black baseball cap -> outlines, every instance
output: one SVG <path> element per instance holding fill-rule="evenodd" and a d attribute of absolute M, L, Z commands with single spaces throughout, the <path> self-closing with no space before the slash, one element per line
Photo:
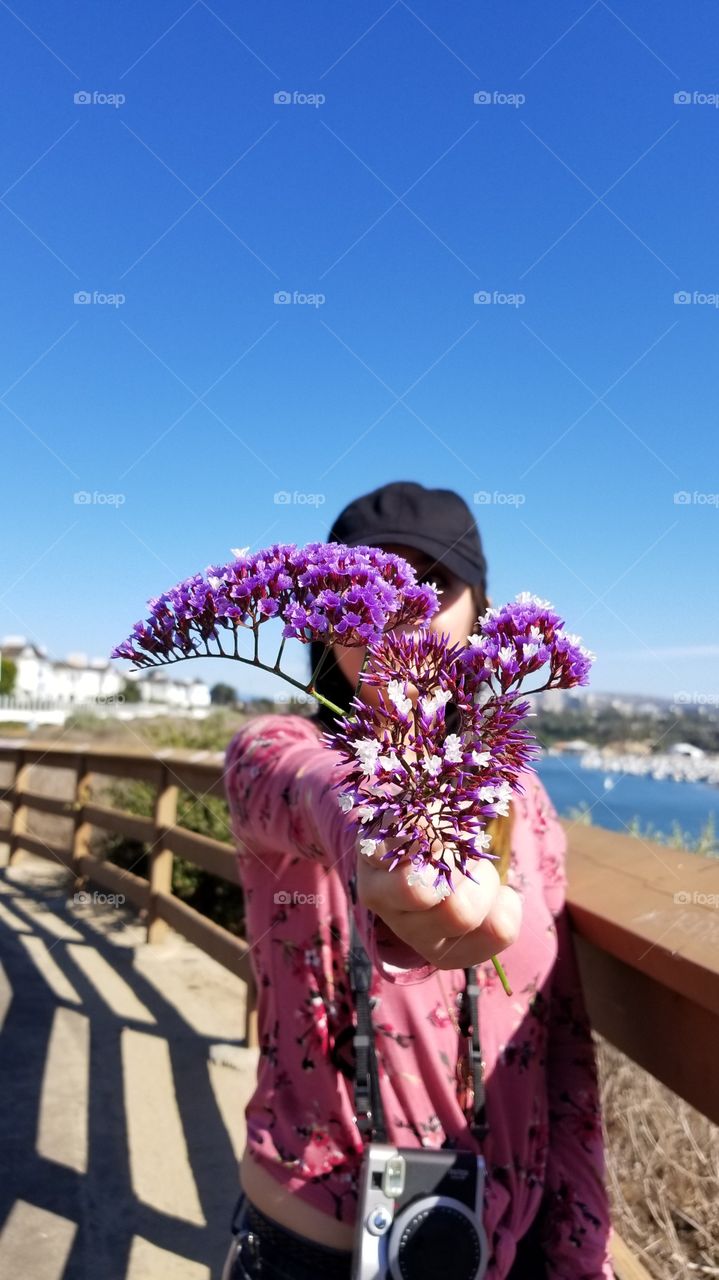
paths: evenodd
<path fill-rule="evenodd" d="M 402 544 L 423 551 L 445 566 L 461 580 L 470 585 L 481 584 L 486 591 L 487 566 L 478 529 L 473 515 L 464 499 L 453 490 L 425 487 L 418 482 L 398 481 L 386 484 L 354 500 L 344 508 L 335 521 L 329 535 L 329 541 L 352 546 L 364 545 L 381 547 L 384 543 Z"/>

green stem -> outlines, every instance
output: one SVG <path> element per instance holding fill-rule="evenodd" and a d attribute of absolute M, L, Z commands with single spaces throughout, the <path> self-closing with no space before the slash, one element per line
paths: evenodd
<path fill-rule="evenodd" d="M 281 642 L 275 663 L 274 668 L 275 672 L 279 672 L 281 659 L 284 648 L 286 641 L 286 637 L 283 637 Z"/>
<path fill-rule="evenodd" d="M 310 684 L 313 688 L 315 686 L 320 672 L 330 652 L 330 646 L 326 645 L 323 650 L 316 667 L 311 677 Z"/>
<path fill-rule="evenodd" d="M 505 991 L 508 996 L 512 996 L 512 990 L 510 986 L 505 972 L 499 960 L 496 957 L 492 957 L 492 963 L 499 977 Z"/>
<path fill-rule="evenodd" d="M 314 689 L 312 687 L 305 690 L 319 702 L 334 712 L 336 715 L 344 717 L 347 713 L 347 712 L 326 698 Z"/>

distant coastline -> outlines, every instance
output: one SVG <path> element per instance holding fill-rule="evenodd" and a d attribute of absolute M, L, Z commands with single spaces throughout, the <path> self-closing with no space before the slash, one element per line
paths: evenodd
<path fill-rule="evenodd" d="M 685 755 L 674 752 L 658 753 L 646 753 L 619 750 L 609 747 L 605 748 L 591 747 L 581 751 L 554 746 L 547 749 L 546 754 L 550 756 L 571 757 L 584 769 L 595 770 L 608 774 L 617 773 L 651 777 L 658 781 L 672 780 L 678 782 L 703 783 L 719 788 L 719 755 L 706 753 L 696 756 Z"/>
<path fill-rule="evenodd" d="M 715 856 L 719 856 L 716 834 L 719 829 L 719 788 L 703 779 L 675 778 L 673 774 L 656 777 L 645 767 L 657 757 L 642 757 L 640 753 L 607 753 L 608 759 L 600 751 L 601 767 L 584 767 L 583 758 L 597 759 L 594 750 L 581 753 L 550 748 L 544 751 L 537 762 L 537 771 L 561 817 L 576 822 L 589 821 L 593 826 L 640 835 L 664 843 L 677 843 L 681 832 L 681 846 L 708 854 L 717 845 Z M 628 763 L 633 766 L 641 759 L 641 768 L 627 768 Z"/>

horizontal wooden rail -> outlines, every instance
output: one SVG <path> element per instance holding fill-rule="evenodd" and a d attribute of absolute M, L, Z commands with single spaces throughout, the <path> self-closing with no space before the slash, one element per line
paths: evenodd
<path fill-rule="evenodd" d="M 80 875 L 106 888 L 113 893 L 124 897 L 140 909 L 148 909 L 150 901 L 150 891 L 148 881 L 130 871 L 117 867 L 112 863 L 83 852 L 76 860 L 76 868 Z"/>
<path fill-rule="evenodd" d="M 73 816 L 73 802 L 68 800 L 25 791 L 22 797 L 23 805 L 34 811 L 64 817 Z"/>
<path fill-rule="evenodd" d="M 78 814 L 81 821 L 109 832 L 142 842 L 151 842 L 155 834 L 155 826 L 152 819 L 132 814 L 112 807 L 95 804 L 86 804 L 78 808 Z"/>
<path fill-rule="evenodd" d="M 158 915 L 172 927 L 225 967 L 246 981 L 250 975 L 250 948 L 247 942 L 234 936 L 213 921 L 204 916 L 186 903 L 170 894 L 160 893 L 157 897 Z"/>
<path fill-rule="evenodd" d="M 70 870 L 74 869 L 72 849 L 68 848 L 34 835 L 24 832 L 20 838 L 20 847 L 23 851 L 54 861 L 59 862 Z"/>
<path fill-rule="evenodd" d="M 167 835 L 167 843 L 175 855 L 193 863 L 212 875 L 218 876 L 236 884 L 238 880 L 236 853 L 231 846 L 216 839 L 175 827 Z"/>

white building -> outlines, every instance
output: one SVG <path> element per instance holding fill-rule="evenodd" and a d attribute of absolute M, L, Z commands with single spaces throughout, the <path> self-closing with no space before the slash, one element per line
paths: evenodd
<path fill-rule="evenodd" d="M 89 658 L 83 653 L 69 653 L 65 660 L 53 660 L 48 657 L 47 650 L 22 636 L 6 636 L 0 645 L 0 662 L 10 658 L 16 665 L 15 700 L 42 700 L 64 705 L 116 698 L 122 691 L 126 680 L 138 683 L 142 703 L 159 703 L 165 706 L 187 709 L 209 707 L 211 703 L 209 687 L 199 679 L 187 680 L 169 679 L 156 668 L 145 675 L 139 672 L 123 672 L 107 658 Z"/>
<path fill-rule="evenodd" d="M 10 658 L 16 666 L 16 677 L 14 689 L 15 697 L 44 698 L 53 696 L 52 664 L 48 661 L 46 651 L 21 636 L 6 636 L 0 646 L 0 662 Z"/>
<path fill-rule="evenodd" d="M 140 678 L 139 673 L 128 673 L 127 679 L 137 683 L 144 702 L 162 703 L 173 707 L 188 708 L 209 707 L 211 703 L 209 687 L 199 679 L 187 680 L 171 679 L 164 675 L 161 670 L 153 669 Z"/>
<path fill-rule="evenodd" d="M 678 742 L 669 747 L 667 754 L 672 755 L 677 755 L 689 757 L 695 759 L 701 759 L 705 753 L 702 749 L 693 744 L 682 742 Z"/>

